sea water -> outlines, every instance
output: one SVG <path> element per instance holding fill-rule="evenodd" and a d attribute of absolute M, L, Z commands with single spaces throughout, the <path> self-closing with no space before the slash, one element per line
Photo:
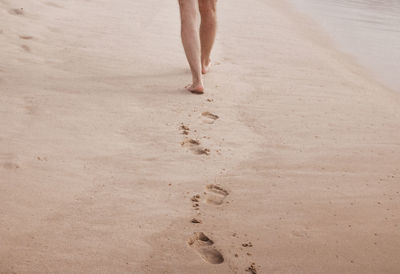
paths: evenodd
<path fill-rule="evenodd" d="M 369 69 L 383 84 L 392 89 L 400 92 L 400 0 L 288 0 L 292 3 L 302 12 L 310 16 L 323 27 L 342 51 L 355 57 L 358 62 Z"/>

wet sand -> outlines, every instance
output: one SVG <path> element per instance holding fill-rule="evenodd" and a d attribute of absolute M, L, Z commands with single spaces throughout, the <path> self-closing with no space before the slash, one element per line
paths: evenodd
<path fill-rule="evenodd" d="M 400 69 L 400 0 L 328 0 L 324 1 L 312 0 L 290 0 L 300 11 L 305 13 L 313 18 L 317 23 L 323 27 L 334 41 L 338 48 L 352 57 L 356 61 L 370 70 L 378 80 L 393 90 L 400 92 L 400 77 L 398 76 Z"/>
<path fill-rule="evenodd" d="M 196 97 L 183 89 L 190 76 L 180 42 L 177 3 L 173 1 L 84 1 L 72 0 L 60 2 L 24 0 L 0 1 L 0 52 L 0 273 L 335 273 L 396 273 L 400 271 L 398 260 L 400 249 L 399 215 L 400 211 L 400 139 L 400 95 L 383 87 L 364 69 L 336 50 L 326 34 L 314 23 L 281 1 L 219 1 L 220 28 L 213 59 L 215 63 L 206 79 L 206 94 Z"/>

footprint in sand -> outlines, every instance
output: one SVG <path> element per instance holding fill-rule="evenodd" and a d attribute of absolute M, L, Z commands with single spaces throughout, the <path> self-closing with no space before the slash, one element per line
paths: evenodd
<path fill-rule="evenodd" d="M 21 35 L 19 37 L 20 39 L 29 40 L 33 39 L 33 36 Z"/>
<path fill-rule="evenodd" d="M 17 163 L 17 156 L 13 154 L 4 153 L 0 153 L 0 169 L 3 168 L 7 170 L 16 170 L 20 168 L 20 167 Z M 0 141 L 2 140 L 0 137 Z"/>
<path fill-rule="evenodd" d="M 219 119 L 219 116 L 214 114 L 210 112 L 203 112 L 201 115 L 205 118 L 204 121 L 206 123 L 207 123 L 211 124 L 215 122 L 215 120 Z"/>
<path fill-rule="evenodd" d="M 24 51 L 29 52 L 31 51 L 30 47 L 26 45 L 21 45 L 21 47 Z"/>
<path fill-rule="evenodd" d="M 207 191 L 205 194 L 206 195 L 205 199 L 206 203 L 214 205 L 221 205 L 226 197 L 229 195 L 229 192 L 220 186 L 218 185 L 211 184 L 206 187 Z"/>
<path fill-rule="evenodd" d="M 256 263 L 251 263 L 250 267 L 246 268 L 246 269 L 245 271 L 250 273 L 253 274 L 257 274 L 257 270 L 255 264 Z"/>
<path fill-rule="evenodd" d="M 11 162 L 6 162 L 2 164 L 3 168 L 9 170 L 15 170 L 20 168 L 18 164 Z"/>
<path fill-rule="evenodd" d="M 37 114 L 39 111 L 39 109 L 36 102 L 35 101 L 34 97 L 26 96 L 25 98 L 24 96 L 25 105 L 24 107 L 26 114 L 31 115 Z"/>
<path fill-rule="evenodd" d="M 185 138 L 183 142 L 181 144 L 182 146 L 187 148 L 193 152 L 194 153 L 200 155 L 209 155 L 210 151 L 209 149 L 205 148 L 202 147 L 199 141 L 189 138 Z"/>
<path fill-rule="evenodd" d="M 182 123 L 181 124 L 180 129 L 182 133 L 182 134 L 187 135 L 189 135 L 190 131 L 190 128 Z"/>
<path fill-rule="evenodd" d="M 203 222 L 201 220 L 196 218 L 192 218 L 191 221 L 191 223 L 196 224 L 200 224 Z"/>
<path fill-rule="evenodd" d="M 46 2 L 44 3 L 48 6 L 59 8 L 63 8 L 63 7 L 55 3 L 51 2 Z"/>
<path fill-rule="evenodd" d="M 216 250 L 214 246 L 214 242 L 210 239 L 202 232 L 196 232 L 188 241 L 189 246 L 193 248 L 199 255 L 203 260 L 209 263 L 214 264 L 220 264 L 224 262 L 224 258 L 222 254 L 217 250 Z"/>
<path fill-rule="evenodd" d="M 298 230 L 294 230 L 291 232 L 292 236 L 297 237 L 302 237 L 300 238 L 304 237 L 308 238 L 309 236 L 307 232 L 305 231 Z"/>
<path fill-rule="evenodd" d="M 9 12 L 10 14 L 15 15 L 24 15 L 24 11 L 23 8 L 17 8 L 13 9 L 10 9 Z"/>

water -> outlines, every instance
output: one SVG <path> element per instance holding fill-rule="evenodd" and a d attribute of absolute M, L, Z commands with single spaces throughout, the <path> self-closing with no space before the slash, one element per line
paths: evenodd
<path fill-rule="evenodd" d="M 319 23 L 326 29 L 333 39 L 343 51 L 356 57 L 359 63 L 367 67 L 371 72 L 375 74 L 380 81 L 390 88 L 400 92 L 400 0 L 289 0 L 303 12 L 309 15 Z"/>

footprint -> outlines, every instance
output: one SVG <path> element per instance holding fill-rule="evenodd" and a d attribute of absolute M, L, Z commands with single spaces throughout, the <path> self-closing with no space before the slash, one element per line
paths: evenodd
<path fill-rule="evenodd" d="M 185 138 L 183 142 L 181 144 L 182 146 L 187 148 L 193 152 L 194 153 L 200 155 L 209 155 L 210 151 L 209 149 L 205 148 L 202 147 L 199 141 L 189 138 Z"/>
<path fill-rule="evenodd" d="M 304 237 L 308 238 L 309 236 L 306 231 L 294 230 L 290 233 L 295 237 Z"/>
<path fill-rule="evenodd" d="M 48 6 L 59 8 L 63 8 L 63 7 L 55 3 L 51 2 L 46 2 L 44 3 Z"/>
<path fill-rule="evenodd" d="M 15 15 L 24 15 L 24 11 L 23 8 L 17 8 L 13 9 L 10 9 L 9 12 L 10 14 Z"/>
<path fill-rule="evenodd" d="M 187 135 L 189 135 L 190 131 L 190 128 L 182 123 L 181 124 L 180 129 L 182 133 L 182 134 Z"/>
<path fill-rule="evenodd" d="M 21 45 L 21 48 L 27 52 L 31 52 L 31 50 L 29 46 L 25 45 Z"/>
<path fill-rule="evenodd" d="M 34 97 L 26 96 L 28 97 L 24 97 L 25 103 L 24 109 L 28 115 L 32 115 L 37 114 L 39 109 L 38 108 L 36 103 L 34 99 Z"/>
<path fill-rule="evenodd" d="M 18 164 L 11 162 L 6 162 L 2 164 L 3 168 L 9 170 L 15 170 L 19 168 L 20 168 Z"/>
<path fill-rule="evenodd" d="M 246 268 L 246 269 L 245 271 L 250 273 L 253 274 L 257 274 L 257 270 L 255 264 L 256 263 L 251 263 L 250 267 Z"/>
<path fill-rule="evenodd" d="M 0 153 L 0 168 L 3 168 L 7 170 L 16 170 L 20 168 L 20 166 L 16 163 L 18 162 L 17 157 L 16 155 L 9 153 Z M 0 139 L 1 141 L 1 137 Z"/>
<path fill-rule="evenodd" d="M 218 185 L 211 184 L 207 186 L 206 199 L 205 198 L 206 203 L 216 205 L 221 205 L 226 197 L 227 196 L 229 195 L 229 192 L 220 186 Z"/>
<path fill-rule="evenodd" d="M 191 223 L 196 224 L 201 224 L 202 222 L 202 221 L 196 218 L 192 218 L 191 221 Z"/>
<path fill-rule="evenodd" d="M 214 248 L 214 242 L 210 239 L 202 232 L 196 232 L 188 241 L 189 246 L 193 248 L 200 256 L 203 260 L 209 263 L 214 264 L 220 264 L 224 262 L 224 258 L 223 256 L 219 251 Z"/>
<path fill-rule="evenodd" d="M 250 242 L 246 242 L 241 245 L 244 247 L 253 247 L 253 244 Z"/>
<path fill-rule="evenodd" d="M 219 119 L 219 116 L 214 114 L 210 112 L 203 112 L 201 115 L 206 118 L 208 119 L 203 121 L 210 124 L 211 124 L 215 122 L 215 120 Z"/>
<path fill-rule="evenodd" d="M 33 39 L 33 36 L 20 35 L 19 37 L 20 39 L 29 40 Z"/>

